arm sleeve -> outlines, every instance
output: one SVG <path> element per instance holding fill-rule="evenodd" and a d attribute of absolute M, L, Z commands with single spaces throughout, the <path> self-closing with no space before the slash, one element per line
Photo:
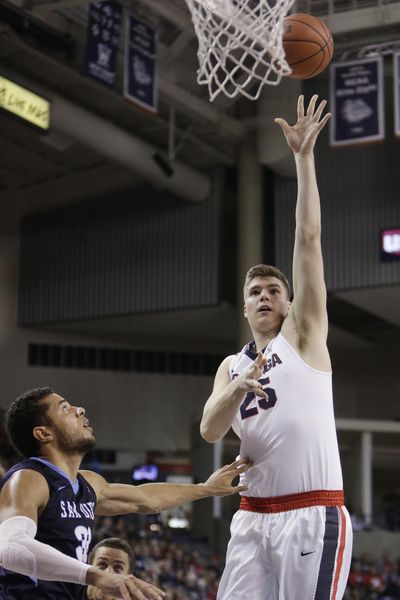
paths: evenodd
<path fill-rule="evenodd" d="M 22 516 L 16 516 L 8 519 L 0 524 L 0 565 L 5 569 L 23 574 L 33 579 L 39 579 L 51 581 L 61 581 L 84 585 L 86 580 L 86 574 L 90 566 L 78 560 L 63 554 L 50 546 L 34 539 L 38 528 L 32 519 Z"/>

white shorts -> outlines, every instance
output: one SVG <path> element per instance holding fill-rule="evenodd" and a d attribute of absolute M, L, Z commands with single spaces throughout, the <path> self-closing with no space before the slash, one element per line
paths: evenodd
<path fill-rule="evenodd" d="M 352 548 L 352 532 L 350 518 L 345 506 L 313 506 L 305 508 L 276 513 L 262 513 L 240 510 L 234 515 L 231 526 L 231 539 L 228 546 L 226 564 L 220 583 L 217 600 L 341 600 L 344 594 L 350 567 Z"/>

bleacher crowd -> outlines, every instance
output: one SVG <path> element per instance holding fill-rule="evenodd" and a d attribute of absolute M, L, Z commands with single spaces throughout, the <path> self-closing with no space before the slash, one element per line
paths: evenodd
<path fill-rule="evenodd" d="M 115 519 L 107 518 L 101 518 L 97 520 L 95 530 L 95 542 L 99 541 L 103 538 L 117 536 L 128 542 L 134 550 L 135 558 L 135 574 L 161 588 L 166 592 L 166 600 L 215 600 L 219 579 L 223 569 L 224 557 L 211 551 L 208 545 L 203 541 L 195 539 L 189 532 L 163 527 L 159 520 L 153 516 L 151 520 L 138 518 L 132 515 Z"/>
<path fill-rule="evenodd" d="M 136 575 L 153 583 L 167 592 L 166 600 L 215 600 L 219 580 L 224 564 L 224 557 L 212 551 L 204 541 L 197 540 L 187 531 L 174 530 L 163 526 L 159 520 L 150 521 L 142 520 L 140 524 L 137 517 L 128 516 L 116 519 L 102 518 L 97 521 L 95 532 L 96 542 L 107 536 L 118 536 L 127 541 L 134 550 L 136 561 Z M 386 551 L 378 561 L 374 561 L 368 554 L 353 559 L 351 570 L 344 600 L 400 600 L 400 556 L 393 558 Z"/>
<path fill-rule="evenodd" d="M 358 558 L 353 558 L 346 593 L 345 600 L 396 600 L 400 599 L 400 554 L 396 559 L 392 558 L 388 552 L 384 552 L 379 561 L 374 561 L 370 555 L 364 554 Z"/>

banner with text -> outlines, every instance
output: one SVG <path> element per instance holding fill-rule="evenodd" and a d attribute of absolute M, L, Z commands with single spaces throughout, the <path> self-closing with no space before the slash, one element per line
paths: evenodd
<path fill-rule="evenodd" d="M 115 83 L 117 59 L 121 27 L 122 9 L 121 5 L 113 1 L 105 0 L 105 1 L 89 4 L 88 24 L 85 59 L 83 71 L 85 75 L 90 77 L 109 87 L 113 87 Z"/>
<path fill-rule="evenodd" d="M 394 117 L 395 135 L 400 137 L 400 52 L 395 52 L 393 55 L 393 67 L 394 97 Z"/>
<path fill-rule="evenodd" d="M 360 143 L 384 139 L 383 64 L 382 57 L 372 59 L 366 59 L 343 63 L 336 63 L 331 66 L 330 89 L 330 100 L 332 115 L 330 127 L 330 136 L 331 146 Z"/>
<path fill-rule="evenodd" d="M 125 63 L 124 86 L 124 96 L 147 110 L 157 113 L 157 64 L 156 60 L 157 48 L 157 33 L 155 29 L 132 15 L 127 15 L 126 22 Z"/>

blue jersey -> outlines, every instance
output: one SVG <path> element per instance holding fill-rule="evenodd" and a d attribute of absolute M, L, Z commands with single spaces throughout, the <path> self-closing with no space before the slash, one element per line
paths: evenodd
<path fill-rule="evenodd" d="M 96 501 L 96 494 L 92 487 L 82 475 L 78 474 L 77 481 L 73 482 L 62 470 L 44 460 L 36 458 L 31 458 L 12 467 L 0 482 L 0 491 L 8 479 L 17 471 L 23 469 L 30 469 L 38 472 L 44 476 L 48 484 L 50 496 L 48 503 L 38 518 L 36 539 L 55 548 L 64 554 L 86 563 L 92 536 L 92 531 Z M 85 593 L 85 586 L 70 583 L 54 582 L 40 580 L 34 581 L 25 576 L 5 570 L 0 567 L 0 600 L 81 600 Z"/>

